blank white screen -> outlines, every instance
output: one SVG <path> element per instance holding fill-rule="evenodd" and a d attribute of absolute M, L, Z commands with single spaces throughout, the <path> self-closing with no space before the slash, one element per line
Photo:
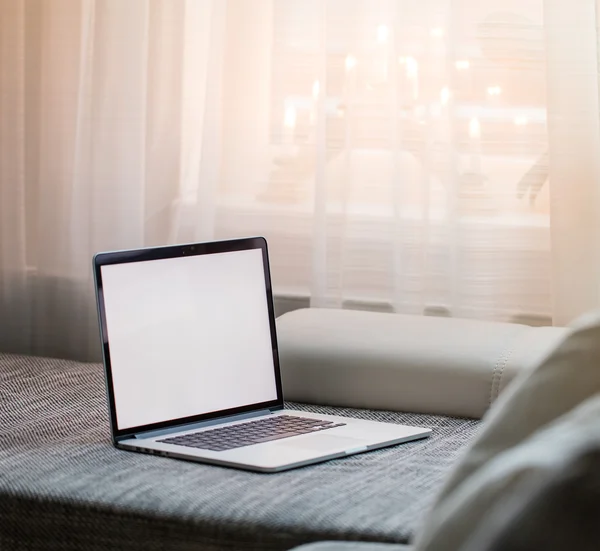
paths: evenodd
<path fill-rule="evenodd" d="M 102 266 L 102 283 L 118 428 L 122 429 L 228 409 L 251 404 L 275 400 L 277 396 L 262 255 L 260 248 L 241 251 Z"/>

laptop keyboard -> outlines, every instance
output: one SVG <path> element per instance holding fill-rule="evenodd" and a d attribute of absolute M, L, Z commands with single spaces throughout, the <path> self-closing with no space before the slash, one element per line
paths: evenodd
<path fill-rule="evenodd" d="M 286 415 L 282 415 L 244 423 L 217 428 L 200 432 L 159 440 L 159 442 L 214 451 L 224 451 L 247 446 L 325 430 L 346 425 L 343 423 L 337 423 L 317 419 Z"/>

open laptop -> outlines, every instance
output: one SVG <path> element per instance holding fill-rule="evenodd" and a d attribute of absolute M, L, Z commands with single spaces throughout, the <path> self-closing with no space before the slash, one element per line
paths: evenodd
<path fill-rule="evenodd" d="M 426 437 L 431 433 L 429 429 L 288 410 L 284 407 L 267 247 L 263 237 L 102 253 L 95 255 L 93 262 L 113 443 L 121 449 L 263 472 L 275 472 Z"/>

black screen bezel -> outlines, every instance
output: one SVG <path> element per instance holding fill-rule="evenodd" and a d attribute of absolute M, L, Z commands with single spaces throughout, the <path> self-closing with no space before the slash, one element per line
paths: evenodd
<path fill-rule="evenodd" d="M 182 425 L 268 408 L 283 408 L 283 395 L 276 332 L 275 315 L 267 245 L 266 239 L 262 237 L 251 237 L 239 239 L 188 244 L 100 253 L 96 254 L 93 259 L 93 265 L 100 334 L 107 391 L 108 404 L 113 441 L 139 433 L 170 428 Z M 114 395 L 111 363 L 107 329 L 101 270 L 102 266 L 192 256 L 242 251 L 260 248 L 262 252 L 265 281 L 265 290 L 267 300 L 277 398 L 273 401 L 251 404 L 239 407 L 123 429 L 119 429 Z"/>

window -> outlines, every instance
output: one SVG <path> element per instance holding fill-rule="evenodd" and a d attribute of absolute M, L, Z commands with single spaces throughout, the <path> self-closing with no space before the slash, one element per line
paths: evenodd
<path fill-rule="evenodd" d="M 225 97 L 223 109 L 223 176 L 217 218 L 218 236 L 265 234 L 271 243 L 275 289 L 283 295 L 320 297 L 317 304 L 355 307 L 363 305 L 414 313 L 430 313 L 548 322 L 550 303 L 545 58 L 541 0 L 434 2 L 374 0 L 273 0 L 269 13 L 227 15 L 231 31 L 223 77 L 228 89 L 245 89 L 245 93 Z"/>

